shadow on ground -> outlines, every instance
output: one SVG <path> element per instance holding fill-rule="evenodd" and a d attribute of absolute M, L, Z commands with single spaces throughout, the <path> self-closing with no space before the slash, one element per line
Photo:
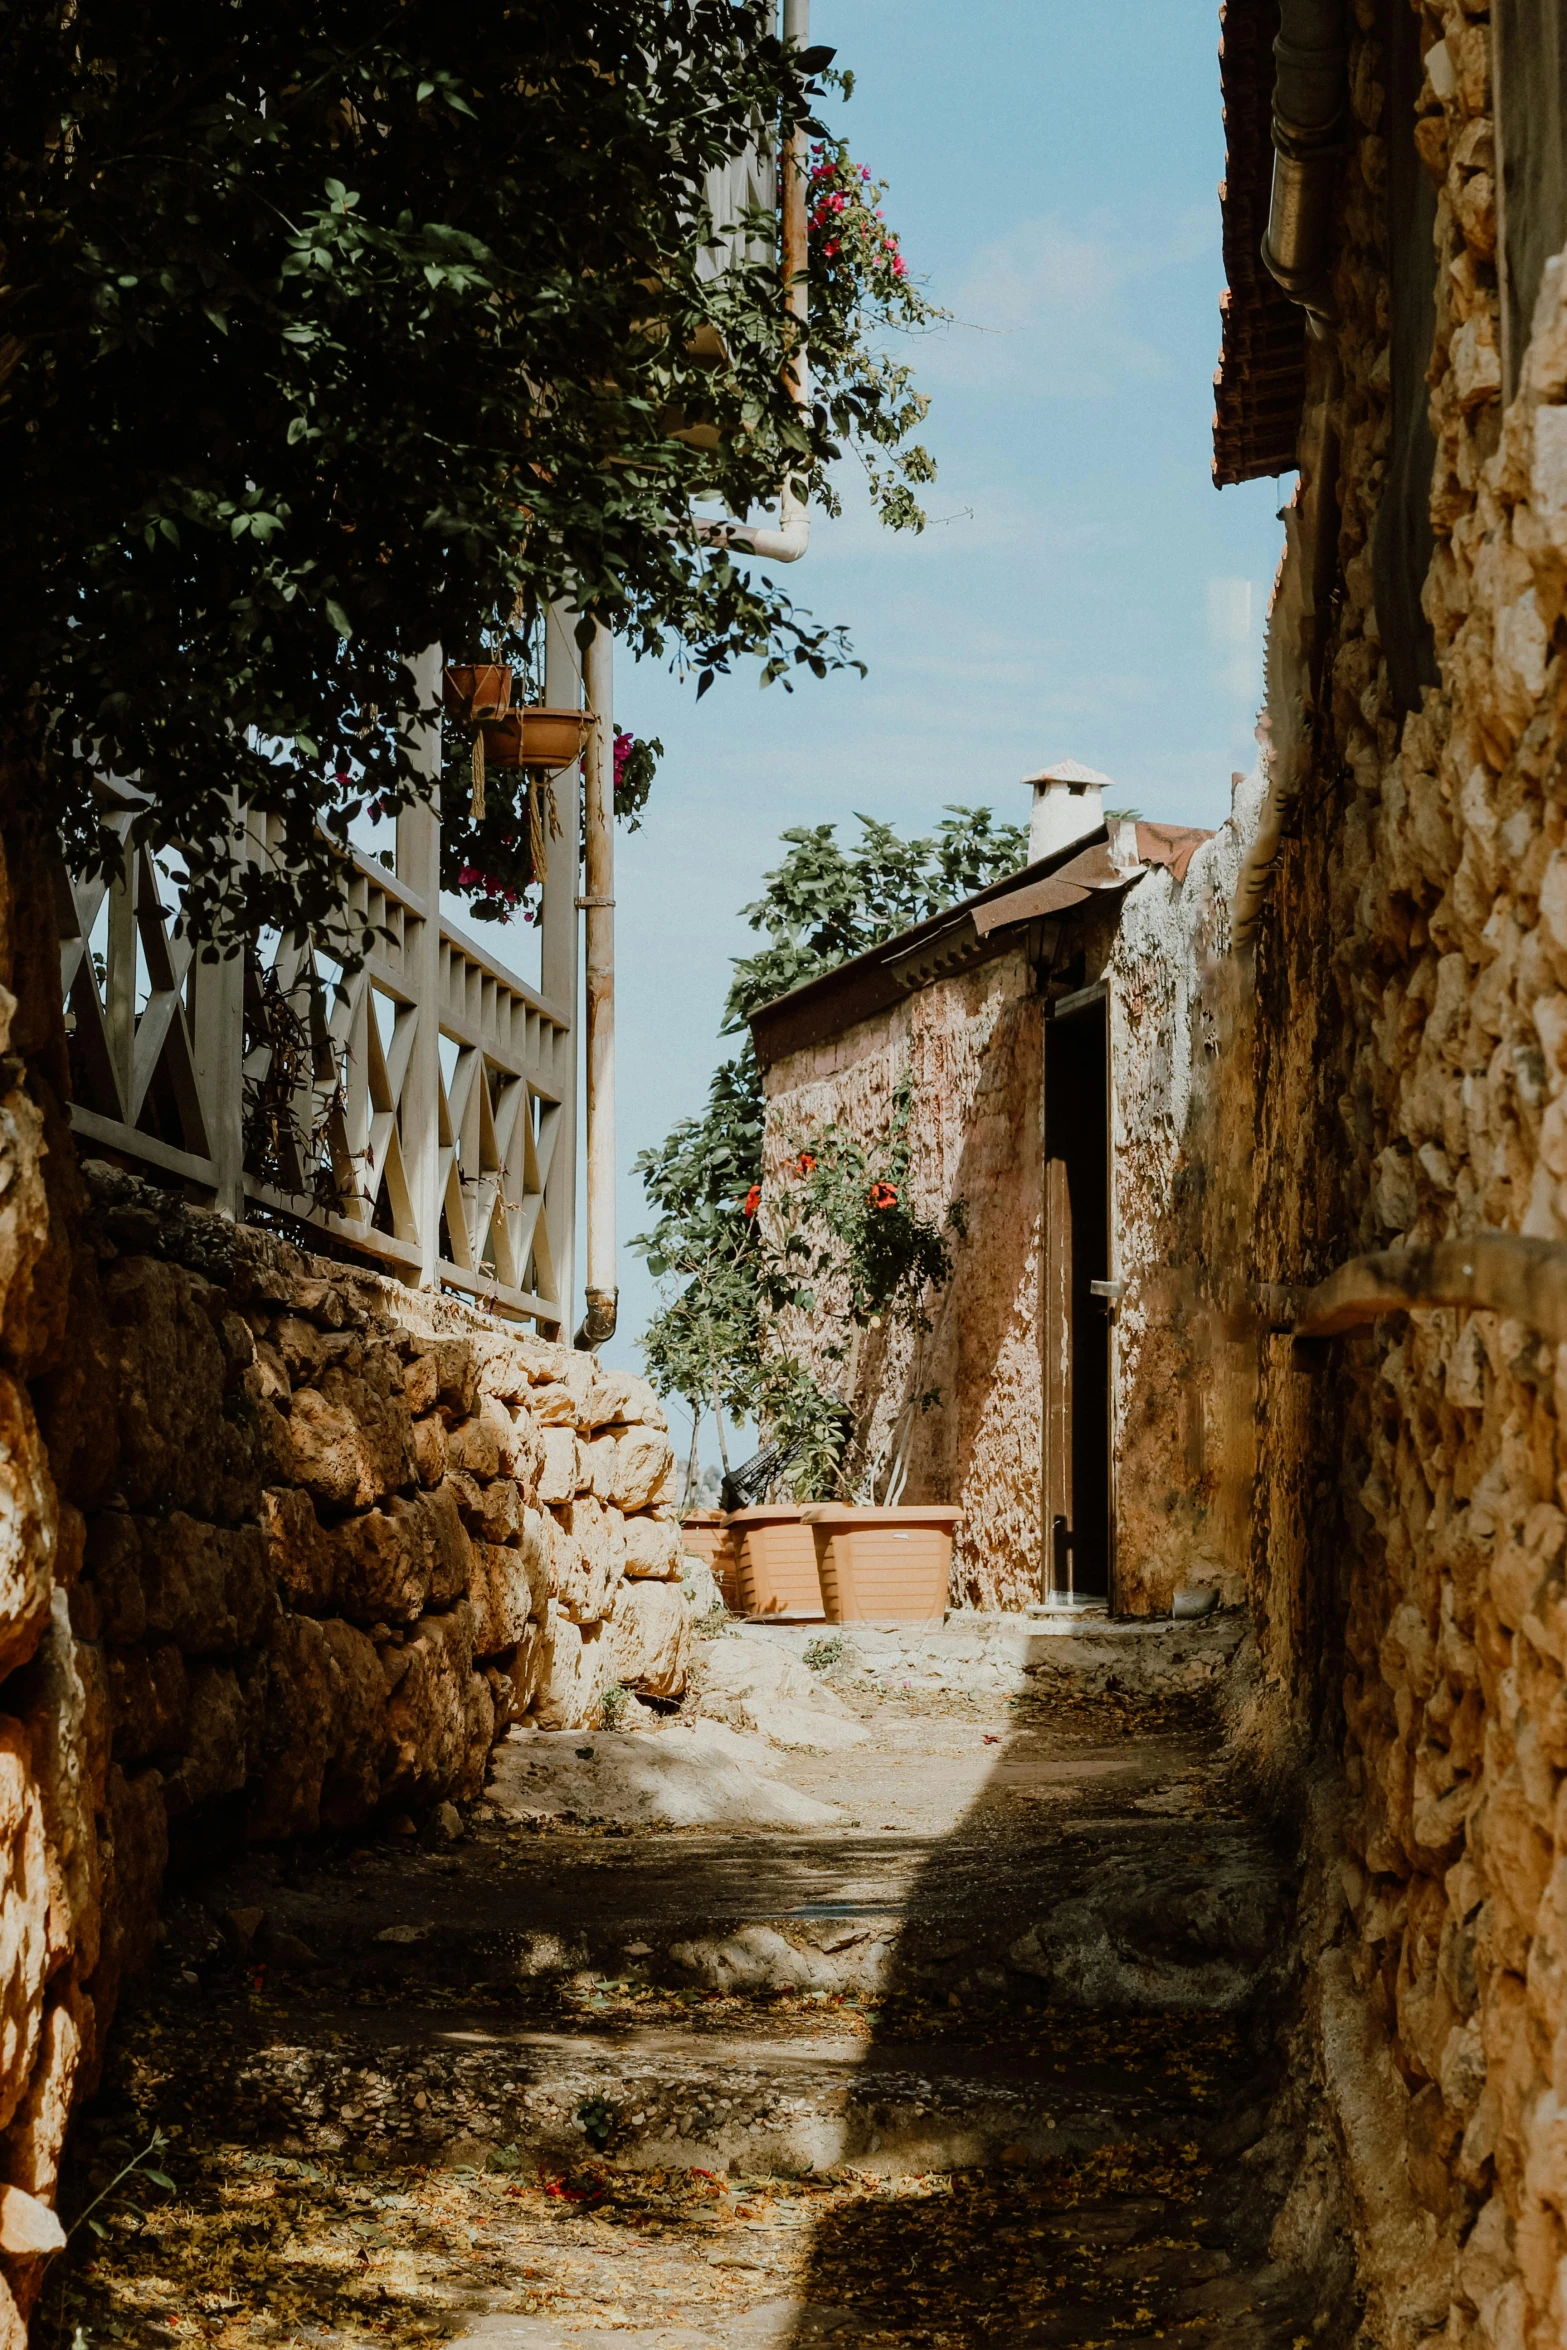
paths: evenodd
<path fill-rule="evenodd" d="M 46 2350 L 114 2342 L 363 2346 L 451 2340 L 492 2350 L 776 2350 L 828 2340 L 919 2346 L 1173 2342 L 1225 2350 L 1335 2344 L 1350 2332 L 1351 2269 L 1289 2067 L 1292 1889 L 1284 1862 L 1223 1764 L 1211 1700 L 1235 1637 L 1219 1629 L 1034 1642 L 1019 1692 L 838 1679 L 870 1736 L 856 1748 L 776 1764 L 830 1827 L 670 1831 L 603 1818 L 483 1811 L 462 1840 L 366 1838 L 278 1864 L 251 1854 L 178 1905 L 149 1995 L 121 2024 L 102 2100 L 81 2131 L 64 2203 L 76 2212 L 160 2123 L 173 2193 L 132 2174 L 51 2278 L 38 2338 Z"/>

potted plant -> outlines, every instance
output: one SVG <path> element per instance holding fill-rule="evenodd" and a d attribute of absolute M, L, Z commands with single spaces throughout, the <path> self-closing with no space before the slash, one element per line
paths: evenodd
<path fill-rule="evenodd" d="M 443 672 L 443 697 L 446 709 L 464 725 L 474 726 L 492 723 L 509 712 L 513 682 L 513 672 L 510 666 L 498 663 L 448 665 Z"/>
<path fill-rule="evenodd" d="M 579 709 L 531 705 L 509 710 L 492 720 L 481 720 L 486 763 L 500 769 L 542 768 L 557 772 L 580 758 L 596 719 L 592 713 Z"/>

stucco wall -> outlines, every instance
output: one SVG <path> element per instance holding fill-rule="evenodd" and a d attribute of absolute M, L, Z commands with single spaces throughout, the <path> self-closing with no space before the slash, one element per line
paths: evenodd
<path fill-rule="evenodd" d="M 929 1306 L 933 1329 L 919 1344 L 907 1333 L 869 1334 L 858 1360 L 857 1396 L 874 1398 L 869 1451 L 880 1454 L 910 1393 L 939 1387 L 941 1404 L 915 1419 L 905 1500 L 955 1502 L 964 1512 L 954 1556 L 953 1602 L 988 1607 L 1023 1606 L 1039 1589 L 1041 1369 L 1038 1329 L 1042 1187 L 1040 1108 L 1041 1017 L 1026 956 L 1018 951 L 928 988 L 822 1045 L 785 1057 L 767 1072 L 766 1180 L 784 1184 L 789 1161 L 816 1124 L 836 1119 L 866 1139 L 885 1128 L 894 1093 L 906 1074 L 913 1085 L 914 1197 L 918 1211 L 940 1221 L 954 1200 L 967 1207 L 968 1237 L 956 1243 L 954 1280 Z M 804 1360 L 815 1360 L 820 1332 L 784 1316 L 780 1339 Z"/>

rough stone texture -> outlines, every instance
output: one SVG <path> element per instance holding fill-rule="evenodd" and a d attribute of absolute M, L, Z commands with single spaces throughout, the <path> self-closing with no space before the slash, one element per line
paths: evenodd
<path fill-rule="evenodd" d="M 914 1124 L 927 1141 L 911 1173 L 917 1211 L 942 1222 L 952 1201 L 966 1203 L 969 1237 L 956 1245 L 954 1277 L 932 1312 L 933 1330 L 917 1344 L 907 1331 L 871 1334 L 857 1358 L 857 1393 L 875 1397 L 866 1446 L 868 1462 L 888 1465 L 907 1450 L 906 1501 L 947 1501 L 963 1508 L 953 1565 L 953 1598 L 978 1606 L 1022 1605 L 1039 1589 L 1041 1369 L 1039 1318 L 1042 1173 L 1040 1132 L 1041 1010 L 1027 956 L 1017 951 L 904 998 L 894 1007 L 820 1046 L 785 1057 L 768 1071 L 764 1186 L 780 1187 L 811 1126 L 833 1119 L 868 1137 L 883 1127 L 904 1074 L 912 1080 Z M 821 1331 L 783 1317 L 782 1340 L 808 1361 Z M 912 1399 L 939 1388 L 943 1408 L 920 1412 Z"/>
<path fill-rule="evenodd" d="M 1176 1114 L 1136 1237 L 1119 1339 L 1127 1377 L 1123 1458 L 1141 1461 L 1131 1506 L 1148 1607 L 1191 1574 L 1247 1598 L 1256 1632 L 1254 1671 L 1235 1731 L 1304 1820 L 1307 2011 L 1356 2223 L 1368 2342 L 1539 2350 L 1567 2339 L 1567 1952 L 1567 1353 L 1495 1313 L 1419 1310 L 1325 1345 L 1291 1345 L 1287 1297 L 1358 1253 L 1496 1229 L 1567 1240 L 1567 257 L 1548 263 L 1515 397 L 1502 405 L 1488 7 L 1452 0 L 1422 9 L 1428 72 L 1413 124 L 1388 119 L 1378 8 L 1353 0 L 1347 135 L 1336 214 L 1335 329 L 1310 351 L 1300 476 L 1270 622 L 1264 769 L 1286 821 L 1251 953 L 1228 957 L 1221 911 L 1192 931 L 1192 967 L 1158 983 L 1187 993 L 1180 1063 L 1160 1079 Z M 1373 598 L 1373 555 L 1389 437 L 1388 140 L 1410 137 L 1436 185 L 1436 303 L 1430 370 L 1435 553 L 1423 592 L 1441 674 L 1411 712 L 1396 706 Z"/>
<path fill-rule="evenodd" d="M 648 1511 L 669 1471 L 664 1418 L 643 1381 L 597 1376 L 591 1359 L 529 1338 L 452 1299 L 426 1297 L 186 1206 L 177 1196 L 105 1165 L 78 1170 L 60 1106 L 68 1090 L 48 887 L 9 838 L 0 857 L 0 1054 L 27 1075 L 0 1096 L 0 2138 L 0 2191 L 46 2228 L 71 2107 L 95 2078 L 121 1983 L 148 1962 L 170 1850 L 203 1863 L 240 1840 L 274 1840 L 352 1826 L 381 1805 L 423 1807 L 478 1794 L 496 1738 L 527 1715 L 570 1729 L 593 1722 L 616 1668 L 606 1627 L 627 1554 L 616 1480 L 635 1495 L 647 1624 L 620 1660 L 620 1676 L 669 1694 L 682 1687 L 690 1611 L 665 1561 L 670 1529 Z M 0 2341 L 21 2343 L 41 2264 L 8 2235 L 0 2248 Z"/>

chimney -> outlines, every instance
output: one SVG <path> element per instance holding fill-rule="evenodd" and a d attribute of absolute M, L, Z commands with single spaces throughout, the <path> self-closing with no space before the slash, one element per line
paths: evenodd
<path fill-rule="evenodd" d="M 1103 828 L 1102 790 L 1113 787 L 1111 778 L 1076 761 L 1066 758 L 1023 780 L 1033 788 L 1028 851 L 1030 864 L 1064 849 Z"/>

